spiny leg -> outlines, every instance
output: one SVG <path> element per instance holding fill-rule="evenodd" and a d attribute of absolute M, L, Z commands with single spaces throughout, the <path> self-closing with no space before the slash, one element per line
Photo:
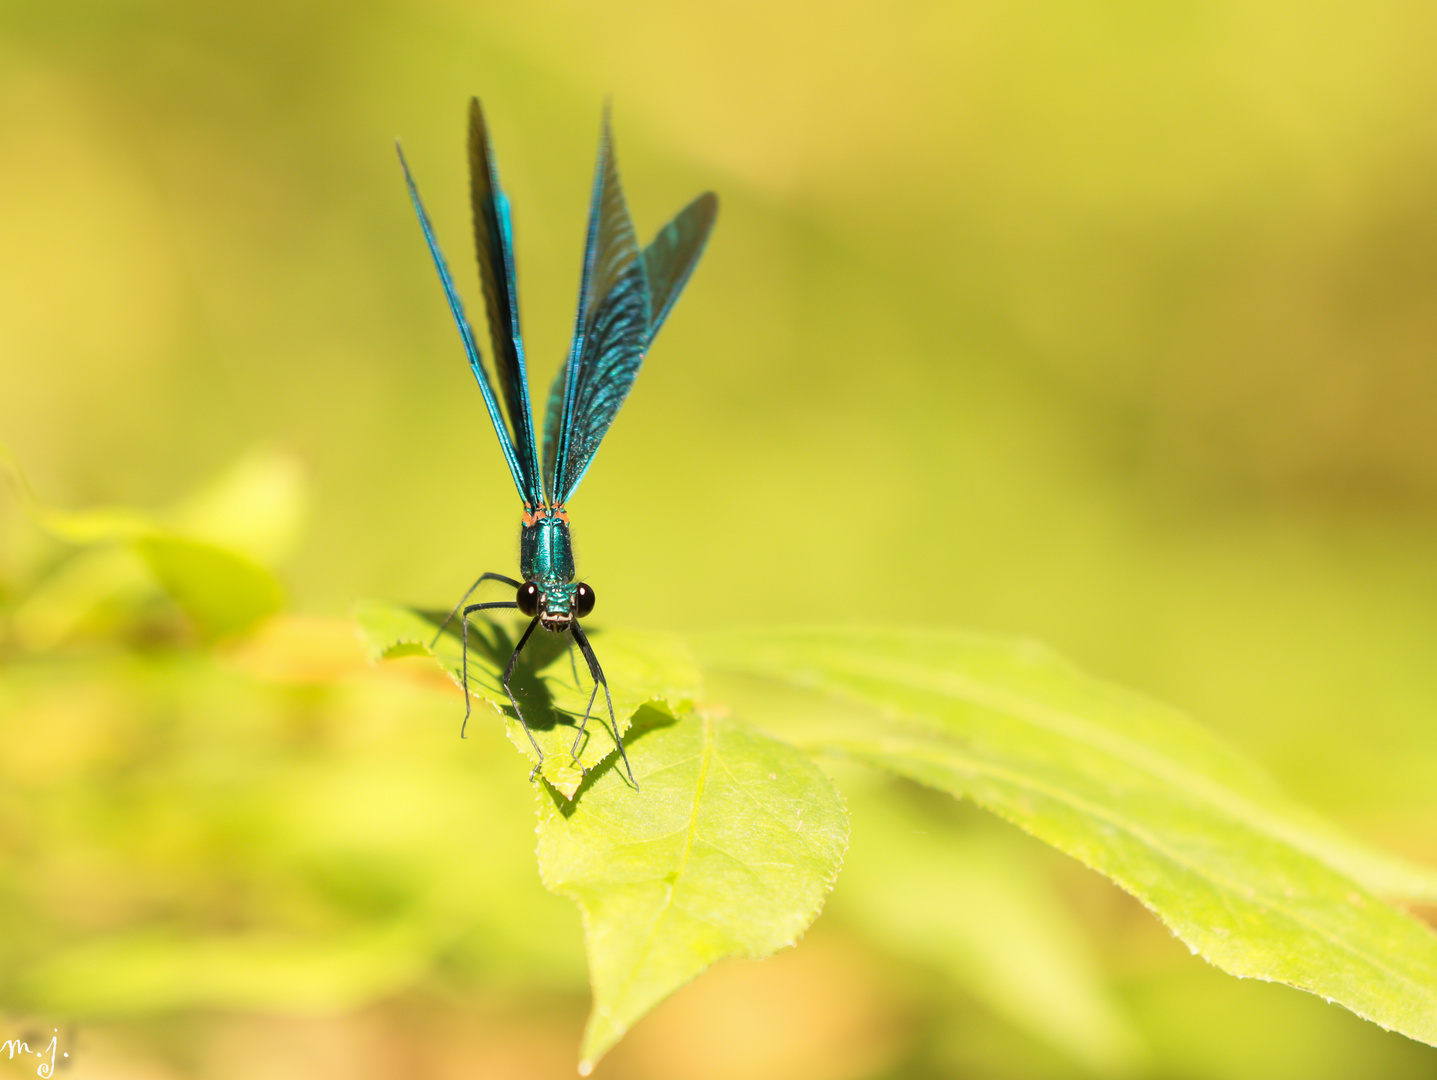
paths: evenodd
<path fill-rule="evenodd" d="M 467 648 L 468 618 L 471 613 L 480 610 L 500 608 L 514 608 L 518 605 L 513 600 L 472 605 L 464 609 L 461 624 L 462 629 L 461 680 L 466 708 L 464 720 L 461 726 L 461 738 L 466 738 L 467 721 L 470 717 L 471 701 L 467 678 Z"/>
<path fill-rule="evenodd" d="M 485 572 L 468 589 L 446 619 L 441 625 L 430 646 L 431 650 L 436 646 L 445 629 L 458 613 L 473 592 L 486 580 L 492 579 L 500 581 L 516 589 L 522 584 L 504 575 L 493 572 Z"/>
<path fill-rule="evenodd" d="M 571 632 L 585 658 L 596 687 L 591 696 L 591 703 L 599 685 L 604 688 L 607 707 L 610 718 L 611 730 L 631 783 L 637 792 L 638 785 L 631 768 L 616 722 L 609 687 L 592 647 L 576 619 L 571 624 Z"/>
<path fill-rule="evenodd" d="M 523 715 L 517 699 L 511 689 L 510 682 L 517 664 L 521 651 L 540 621 L 539 616 L 535 616 L 519 640 L 512 654 L 503 676 L 502 683 L 514 707 L 516 713 L 539 759 L 530 774 L 531 781 L 542 766 L 544 756 Z"/>

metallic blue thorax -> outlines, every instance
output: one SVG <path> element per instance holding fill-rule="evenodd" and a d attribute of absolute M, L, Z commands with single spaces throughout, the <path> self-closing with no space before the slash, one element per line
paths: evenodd
<path fill-rule="evenodd" d="M 570 590 L 563 588 L 573 582 L 575 571 L 572 543 L 567 516 L 561 509 L 541 508 L 535 511 L 525 513 L 520 535 L 520 571 L 524 580 L 538 584 L 548 596 L 557 599 L 556 593 L 567 597 Z"/>

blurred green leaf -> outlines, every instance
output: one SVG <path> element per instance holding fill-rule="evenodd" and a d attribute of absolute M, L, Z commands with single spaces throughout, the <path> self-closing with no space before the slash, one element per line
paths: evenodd
<path fill-rule="evenodd" d="M 594 773 L 571 802 L 547 788 L 540 796 L 539 862 L 546 887 L 577 902 L 583 914 L 594 1001 L 582 1047 L 583 1074 L 658 1002 L 717 960 L 732 955 L 761 958 L 794 943 L 815 918 L 838 873 L 847 840 L 848 816 L 833 784 L 801 753 L 733 721 L 684 710 L 671 714 L 647 707 L 634 719 L 628 751 L 640 789 L 636 792 L 612 761 Z"/>
<path fill-rule="evenodd" d="M 156 520 L 149 515 L 127 508 L 101 508 L 84 511 L 63 511 L 46 506 L 36 495 L 24 471 L 7 446 L 0 442 L 0 469 L 29 515 L 43 528 L 57 538 L 80 546 L 133 539 L 147 534 L 158 527 Z"/>
<path fill-rule="evenodd" d="M 433 963 L 434 943 L 428 939 L 426 926 L 406 922 L 391 926 L 368 927 L 348 935 L 322 938 L 256 933 L 221 936 L 170 934 L 149 930 L 100 938 L 65 950 L 36 964 L 20 985 L 21 1001 L 70 1015 L 101 1017 L 154 1015 L 179 1009 L 216 1008 L 308 1012 L 355 1008 L 417 981 Z"/>
<path fill-rule="evenodd" d="M 937 631 L 808 630 L 728 634 L 704 639 L 703 655 L 717 667 L 843 697 L 876 710 L 884 720 L 827 736 L 817 744 L 979 803 L 1108 876 L 1147 905 L 1192 950 L 1231 974 L 1281 982 L 1324 996 L 1389 1029 L 1437 1044 L 1437 933 L 1377 899 L 1375 892 L 1421 897 L 1434 896 L 1434 874 L 1361 847 L 1292 805 L 1260 771 L 1179 713 L 1087 676 L 1039 645 Z"/>
<path fill-rule="evenodd" d="M 203 636 L 212 639 L 240 632 L 284 607 L 284 592 L 272 572 L 231 549 L 180 536 L 155 533 L 134 542 L 134 546 L 166 592 L 191 616 Z"/>
<path fill-rule="evenodd" d="M 15 611 L 17 630 L 29 648 L 43 649 L 54 645 L 102 610 L 136 612 L 153 599 L 157 586 L 187 614 L 202 638 L 211 640 L 243 632 L 283 608 L 285 597 L 283 588 L 272 572 L 236 550 L 154 528 L 117 546 L 103 540 L 66 560 L 32 589 Z"/>
<path fill-rule="evenodd" d="M 1031 853 L 997 831 L 1008 827 L 960 828 L 891 787 L 849 782 L 843 784 L 854 823 L 852 845 L 844 860 L 843 884 L 832 903 L 832 912 L 897 957 L 935 971 L 1021 1029 L 1030 1032 L 1100 1076 L 1117 1076 L 1132 1073 L 1144 1055 L 1131 1021 L 1105 985 L 1081 924 L 1053 894 L 1052 884 L 1032 863 Z"/>
<path fill-rule="evenodd" d="M 535 872 L 530 788 L 497 726 L 457 741 L 450 695 L 398 668 L 367 669 L 358 656 L 346 672 L 296 682 L 253 675 L 274 667 L 239 651 L 159 650 L 10 660 L 0 680 L 0 878 L 0 906 L 11 932 L 0 936 L 0 1008 L 78 1018 L 154 1015 L 183 1009 L 345 1010 L 436 981 L 462 987 L 478 979 L 582 991 L 585 981 L 579 930 L 569 903 L 543 890 Z M 305 633 L 322 654 L 333 634 L 352 641 L 352 624 L 296 619 L 279 647 L 301 652 Z"/>
<path fill-rule="evenodd" d="M 102 623 L 104 632 L 113 637 L 114 623 L 142 608 L 155 594 L 155 581 L 134 549 L 129 546 L 96 546 L 75 553 L 26 591 L 13 612 L 13 625 L 17 640 L 27 648 L 42 653 L 84 628 L 90 629 Z"/>
<path fill-rule="evenodd" d="M 535 632 L 516 667 L 513 685 L 536 741 L 543 752 L 542 776 L 567 797 L 573 797 L 586 773 L 616 752 L 612 736 L 606 735 L 607 713 L 602 687 L 596 694 L 577 762 L 570 756 L 576 732 L 589 704 L 592 689 L 582 658 L 565 650 L 568 636 Z M 675 639 L 663 636 L 589 629 L 612 693 L 615 718 L 622 735 L 635 712 L 646 703 L 660 703 L 677 710 L 699 697 L 699 675 L 685 647 Z M 433 656 L 455 682 L 461 685 L 461 641 L 456 619 L 435 642 L 446 613 L 425 613 L 376 601 L 361 601 L 355 611 L 362 638 L 371 658 L 418 654 Z M 470 618 L 468 680 L 471 695 L 505 717 L 510 741 L 535 764 L 538 760 L 503 688 L 502 677 L 523 623 L 513 629 L 495 620 Z"/>
<path fill-rule="evenodd" d="M 297 458 L 279 451 L 260 448 L 249 452 L 227 470 L 171 510 L 166 517 L 174 532 L 241 552 L 261 564 L 274 567 L 289 557 L 300 537 L 308 497 L 306 474 Z"/>
<path fill-rule="evenodd" d="M 0 446 L 0 463 L 35 522 L 58 539 L 85 548 L 129 547 L 150 570 L 159 586 L 189 615 L 203 638 L 212 639 L 242 632 L 283 607 L 285 591 L 263 560 L 282 557 L 295 537 L 304 501 L 302 474 L 293 459 L 281 454 L 255 452 L 169 515 L 156 517 L 122 507 L 66 512 L 39 503 L 14 458 Z M 50 646 L 83 621 L 97 607 L 124 597 L 137 607 L 145 594 L 136 588 L 130 564 L 100 552 L 85 551 L 68 560 L 35 587 L 17 615 L 23 637 L 33 647 Z"/>

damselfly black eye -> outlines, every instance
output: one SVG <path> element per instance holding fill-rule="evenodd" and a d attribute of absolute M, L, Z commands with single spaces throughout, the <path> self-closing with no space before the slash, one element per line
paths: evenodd
<path fill-rule="evenodd" d="M 574 596 L 574 611 L 576 616 L 580 618 L 588 616 L 595 607 L 595 594 L 591 587 L 581 583 L 576 588 Z"/>
<path fill-rule="evenodd" d="M 517 608 L 525 615 L 532 617 L 538 614 L 541 595 L 539 588 L 534 582 L 526 582 L 518 588 L 516 599 Z"/>

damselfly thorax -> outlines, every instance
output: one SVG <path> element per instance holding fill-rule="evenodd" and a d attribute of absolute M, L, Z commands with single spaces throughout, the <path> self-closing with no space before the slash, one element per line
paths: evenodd
<path fill-rule="evenodd" d="M 545 585 L 569 583 L 573 580 L 575 570 L 568 515 L 562 507 L 541 507 L 533 509 L 526 507 L 521 523 L 520 542 L 520 572 L 526 581 L 538 582 Z"/>
<path fill-rule="evenodd" d="M 587 616 L 594 607 L 594 592 L 586 585 L 574 582 L 575 567 L 568 515 L 562 506 L 530 508 L 526 506 L 521 523 L 520 544 L 520 568 L 524 581 L 518 592 L 517 605 L 522 614 L 539 617 L 540 628 L 552 632 L 568 631 L 575 619 Z"/>

